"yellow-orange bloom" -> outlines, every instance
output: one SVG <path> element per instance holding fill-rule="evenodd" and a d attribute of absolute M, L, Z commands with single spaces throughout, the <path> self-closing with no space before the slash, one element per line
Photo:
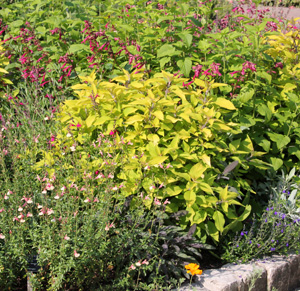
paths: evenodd
<path fill-rule="evenodd" d="M 187 265 L 186 264 L 185 269 L 187 269 L 187 273 L 191 273 L 192 276 L 196 275 L 200 275 L 202 274 L 202 270 L 199 269 L 200 266 L 194 263 L 191 263 Z"/>

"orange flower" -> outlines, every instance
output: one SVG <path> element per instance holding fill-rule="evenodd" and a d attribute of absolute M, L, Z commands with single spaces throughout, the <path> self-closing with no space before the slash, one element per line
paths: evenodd
<path fill-rule="evenodd" d="M 200 266 L 194 263 L 191 263 L 187 265 L 186 264 L 185 269 L 187 269 L 187 273 L 191 273 L 192 276 L 196 275 L 200 275 L 202 274 L 202 270 L 199 269 Z"/>

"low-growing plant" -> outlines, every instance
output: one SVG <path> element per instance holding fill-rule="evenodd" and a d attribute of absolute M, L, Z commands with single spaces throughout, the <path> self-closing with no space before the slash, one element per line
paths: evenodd
<path fill-rule="evenodd" d="M 265 255 L 269 255 L 273 253 L 286 254 L 291 251 L 298 251 L 300 244 L 299 228 L 300 222 L 300 209 L 296 206 L 299 202 L 298 190 L 299 186 L 299 177 L 295 176 L 295 168 L 287 176 L 283 174 L 281 179 L 279 177 L 275 180 L 278 184 L 276 189 L 271 184 L 269 193 L 270 197 L 269 205 L 264 210 L 260 217 L 254 217 L 250 224 L 245 224 L 243 230 L 237 234 L 233 241 L 228 243 L 229 247 L 224 247 L 225 251 L 223 258 L 230 262 L 235 262 L 240 261 L 247 262 L 254 259 L 260 258 Z"/>

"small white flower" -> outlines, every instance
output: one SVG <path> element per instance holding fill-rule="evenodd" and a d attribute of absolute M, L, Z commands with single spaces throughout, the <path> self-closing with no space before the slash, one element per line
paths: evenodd
<path fill-rule="evenodd" d="M 27 201 L 28 204 L 32 204 L 33 202 L 31 198 L 30 197 Z"/>
<path fill-rule="evenodd" d="M 21 208 L 20 206 L 18 209 L 19 212 L 23 210 L 22 206 Z"/>
<path fill-rule="evenodd" d="M 42 191 L 42 194 L 47 194 L 47 193 L 46 189 Z"/>
<path fill-rule="evenodd" d="M 49 117 L 45 117 L 44 120 L 49 120 Z"/>
<path fill-rule="evenodd" d="M 139 260 L 135 265 L 138 267 L 142 266 L 141 265 L 141 262 Z"/>
<path fill-rule="evenodd" d="M 5 239 L 5 237 L 1 232 L 0 237 L 0 239 Z"/>
<path fill-rule="evenodd" d="M 26 221 L 24 219 L 20 219 L 20 222 L 23 223 Z"/>
<path fill-rule="evenodd" d="M 144 169 L 145 170 L 149 170 L 151 168 L 147 165 Z"/>
<path fill-rule="evenodd" d="M 70 240 L 70 237 L 69 237 L 66 235 L 65 234 L 64 240 Z"/>
<path fill-rule="evenodd" d="M 75 146 L 71 146 L 70 149 L 73 153 L 76 149 Z"/>
<path fill-rule="evenodd" d="M 111 189 L 115 191 L 118 190 L 118 186 L 117 188 L 116 186 Z"/>
<path fill-rule="evenodd" d="M 73 136 L 69 133 L 68 132 L 66 136 L 68 137 L 70 137 Z"/>
<path fill-rule="evenodd" d="M 53 198 L 57 200 L 60 198 L 59 195 L 57 195 Z"/>

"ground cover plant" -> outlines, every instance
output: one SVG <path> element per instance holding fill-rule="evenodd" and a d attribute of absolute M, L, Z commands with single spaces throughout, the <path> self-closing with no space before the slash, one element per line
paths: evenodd
<path fill-rule="evenodd" d="M 16 290 L 25 286 L 28 261 L 37 254 L 40 270 L 30 277 L 35 290 L 101 290 L 112 288 L 119 290 L 158 290 L 174 288 L 202 271 L 198 268 L 209 264 L 202 259 L 213 255 L 227 261 L 238 261 L 241 256 L 247 260 L 269 253 L 283 253 L 299 247 L 298 201 L 299 139 L 299 30 L 295 24 L 269 18 L 267 9 L 257 9 L 255 2 L 246 11 L 244 2 L 222 5 L 213 0 L 203 3 L 196 1 L 90 1 L 88 5 L 81 1 L 8 1 L 0 8 L 0 106 L 1 110 L 0 153 L 1 184 L 0 221 L 0 283 L 2 289 Z M 271 238 L 266 240 L 260 234 Z M 282 170 L 282 178 L 277 177 Z"/>

